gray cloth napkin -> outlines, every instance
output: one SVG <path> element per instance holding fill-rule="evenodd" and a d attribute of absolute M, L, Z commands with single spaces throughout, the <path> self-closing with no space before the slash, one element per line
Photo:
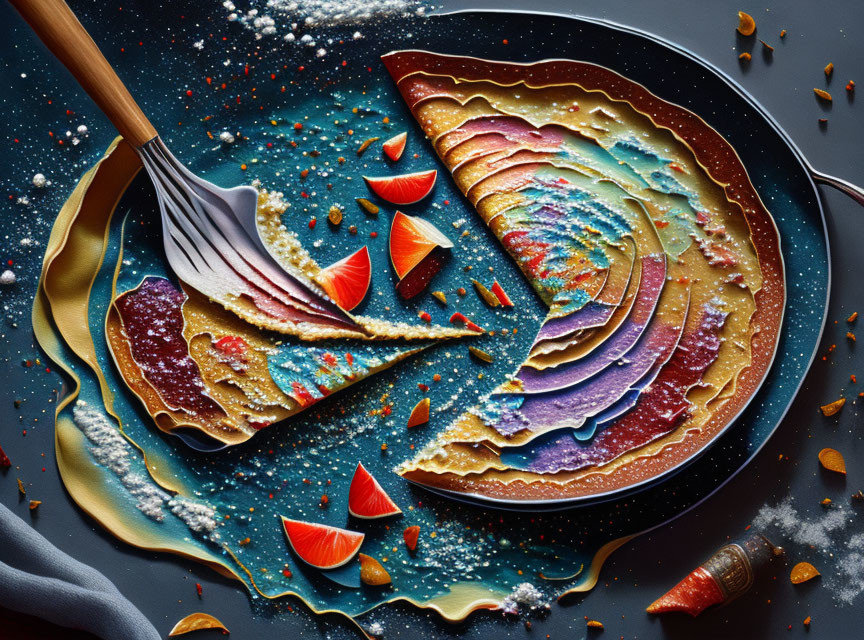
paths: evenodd
<path fill-rule="evenodd" d="M 42 618 L 58 625 L 87 631 L 105 640 L 160 640 L 160 635 L 140 611 L 125 598 L 103 574 L 65 554 L 7 508 L 0 503 L 0 604 L 7 609 Z"/>

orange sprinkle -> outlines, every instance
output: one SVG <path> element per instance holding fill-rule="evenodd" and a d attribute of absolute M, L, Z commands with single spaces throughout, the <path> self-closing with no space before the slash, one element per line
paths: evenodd
<path fill-rule="evenodd" d="M 819 571 L 811 564 L 807 562 L 800 562 L 793 567 L 790 575 L 790 579 L 793 584 L 800 584 L 821 575 Z"/>
<path fill-rule="evenodd" d="M 828 417 L 838 414 L 845 404 L 846 399 L 841 397 L 841 398 L 835 401 L 828 404 L 822 406 L 820 409 L 824 416 Z"/>
<path fill-rule="evenodd" d="M 818 458 L 822 466 L 827 470 L 846 475 L 846 468 L 844 458 L 840 452 L 831 448 L 824 448 L 818 453 Z"/>

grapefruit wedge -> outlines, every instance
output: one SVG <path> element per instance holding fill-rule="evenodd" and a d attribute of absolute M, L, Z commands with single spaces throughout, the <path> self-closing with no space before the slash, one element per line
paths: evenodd
<path fill-rule="evenodd" d="M 367 294 L 371 281 L 371 262 L 367 246 L 363 246 L 360 250 L 330 265 L 318 273 L 315 280 L 325 291 L 330 298 L 346 311 L 350 311 L 360 304 Z"/>
<path fill-rule="evenodd" d="M 368 187 L 377 195 L 390 203 L 398 205 L 406 205 L 415 203 L 426 197 L 433 189 L 437 176 L 436 169 L 416 173 L 379 177 L 364 177 Z"/>
<path fill-rule="evenodd" d="M 373 519 L 402 513 L 402 512 L 371 474 L 366 470 L 362 463 L 358 463 L 355 473 L 352 479 L 349 491 L 349 513 L 355 517 L 365 519 Z"/>
<path fill-rule="evenodd" d="M 387 140 L 383 145 L 383 153 L 392 161 L 398 161 L 401 157 L 405 149 L 407 138 L 407 132 L 403 132 Z"/>
<path fill-rule="evenodd" d="M 446 250 L 453 247 L 453 243 L 433 225 L 424 219 L 407 215 L 397 211 L 391 224 L 389 243 L 391 261 L 398 278 L 397 290 L 403 298 L 409 299 L 420 293 L 444 264 Z"/>
<path fill-rule="evenodd" d="M 453 247 L 452 242 L 437 229 L 432 223 L 420 218 L 404 214 L 397 210 L 391 224 L 389 243 L 389 250 L 392 263 L 397 276 L 401 279 L 420 264 L 424 258 L 437 248 L 448 249 Z"/>
<path fill-rule="evenodd" d="M 322 524 L 289 519 L 281 516 L 284 531 L 293 550 L 303 561 L 312 566 L 322 570 L 331 569 L 344 565 L 356 555 L 365 537 L 365 534 Z"/>

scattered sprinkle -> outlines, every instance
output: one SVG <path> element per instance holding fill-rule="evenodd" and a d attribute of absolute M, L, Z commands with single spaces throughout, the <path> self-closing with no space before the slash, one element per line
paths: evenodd
<path fill-rule="evenodd" d="M 800 584 L 821 575 L 819 571 L 811 564 L 807 562 L 800 562 L 794 566 L 790 574 L 790 579 L 793 584 Z"/>
<path fill-rule="evenodd" d="M 818 453 L 818 458 L 823 467 L 827 470 L 846 475 L 846 468 L 843 456 L 836 450 L 832 448 L 824 448 Z"/>
<path fill-rule="evenodd" d="M 818 88 L 814 88 L 813 90 L 816 96 L 822 100 L 829 102 L 831 102 L 832 98 L 831 94 L 827 91 Z"/>
<path fill-rule="evenodd" d="M 821 406 L 820 409 L 824 416 L 829 417 L 838 414 L 845 404 L 846 400 L 845 398 L 841 398 L 826 405 Z"/>

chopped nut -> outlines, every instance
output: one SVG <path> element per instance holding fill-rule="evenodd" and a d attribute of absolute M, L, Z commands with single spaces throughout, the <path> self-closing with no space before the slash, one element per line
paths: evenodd
<path fill-rule="evenodd" d="M 756 26 L 754 18 L 750 15 L 744 12 L 738 11 L 739 23 L 737 30 L 742 36 L 750 36 L 755 32 Z"/>
<path fill-rule="evenodd" d="M 816 96 L 821 99 L 825 101 L 830 102 L 833 100 L 831 94 L 827 91 L 818 88 L 814 88 L 813 90 Z"/>

